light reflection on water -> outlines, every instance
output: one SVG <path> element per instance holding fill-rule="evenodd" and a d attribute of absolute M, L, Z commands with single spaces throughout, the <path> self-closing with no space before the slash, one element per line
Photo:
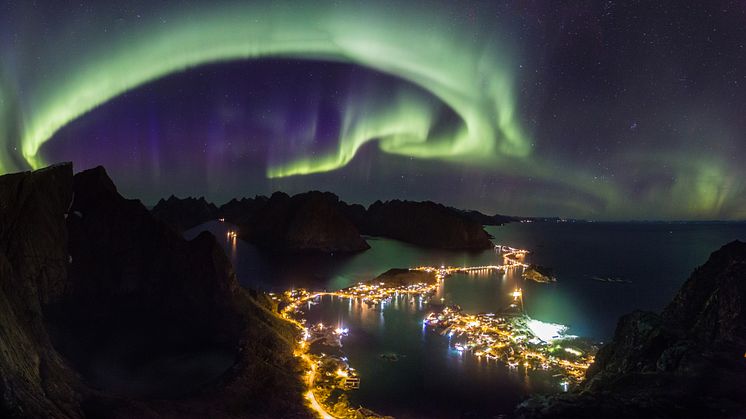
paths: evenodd
<path fill-rule="evenodd" d="M 417 297 L 402 295 L 393 298 L 383 309 L 359 301 L 331 296 L 320 297 L 320 302 L 307 311 L 305 316 L 311 325 L 318 322 L 350 328 L 349 336 L 344 339 L 344 353 L 361 375 L 361 388 L 349 394 L 353 403 L 365 406 L 386 414 L 423 417 L 451 417 L 466 414 L 484 415 L 510 411 L 520 399 L 531 392 L 555 390 L 552 382 L 544 372 L 536 371 L 526 374 L 522 368 L 511 370 L 501 363 L 459 352 L 450 347 L 448 337 L 426 330 L 421 322 L 428 312 L 427 304 L 420 304 Z M 394 354 L 399 358 L 395 361 L 383 359 L 382 354 Z"/>
<path fill-rule="evenodd" d="M 595 223 L 591 224 L 514 224 L 488 229 L 498 243 L 531 250 L 526 262 L 553 268 L 559 282 L 548 284 L 524 282 L 517 271 L 500 274 L 452 275 L 431 301 L 460 304 L 466 312 L 494 312 L 506 306 L 515 287 L 523 288 L 525 310 L 530 316 L 544 321 L 569 325 L 570 333 L 604 340 L 611 336 L 618 317 L 635 309 L 661 310 L 694 268 L 704 262 L 712 251 L 735 239 L 746 240 L 746 223 L 657 224 L 653 223 Z M 352 393 L 353 401 L 382 412 L 396 415 L 451 416 L 469 413 L 480 415 L 510 412 L 516 403 L 530 391 L 547 390 L 549 385 L 544 377 L 509 370 L 496 362 L 461 354 L 449 348 L 447 338 L 423 330 L 421 321 L 428 312 L 427 306 L 410 297 L 400 296 L 379 310 L 351 300 L 324 297 L 324 303 L 310 308 L 308 316 L 331 324 L 340 323 L 351 330 L 344 347 L 352 365 L 362 374 L 361 389 Z M 224 242 L 242 285 L 269 291 L 282 291 L 294 287 L 335 290 L 372 278 L 391 268 L 427 265 L 478 266 L 501 262 L 493 251 L 474 253 L 424 249 L 391 240 L 375 238 L 370 240 L 371 250 L 351 256 L 306 257 L 302 256 L 268 257 L 243 241 Z M 226 235 L 228 224 L 213 222 L 192 230 L 184 236 L 193 237 L 203 229 L 211 230 L 221 241 Z M 395 362 L 380 359 L 382 352 L 406 355 Z M 618 278 L 632 283 L 609 283 L 597 281 L 593 277 Z"/>

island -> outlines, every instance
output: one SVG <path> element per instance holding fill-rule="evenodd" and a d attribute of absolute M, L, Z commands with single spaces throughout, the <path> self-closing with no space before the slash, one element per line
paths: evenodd
<path fill-rule="evenodd" d="M 431 285 L 436 284 L 438 278 L 434 271 L 419 270 L 403 268 L 393 268 L 364 283 L 369 284 L 377 284 L 383 286 L 392 288 L 403 287 L 419 284 Z"/>
<path fill-rule="evenodd" d="M 420 202 L 394 200 L 385 202 L 377 201 L 368 208 L 364 216 L 359 222 L 358 226 L 363 234 L 386 237 L 425 247 L 458 250 L 485 250 L 493 247 L 489 234 L 483 229 L 482 225 L 460 212 L 430 201 Z"/>
<path fill-rule="evenodd" d="M 338 205 L 338 199 L 335 194 L 314 191 L 292 196 L 279 192 L 275 193 L 243 224 L 239 225 L 240 231 L 239 236 L 263 248 L 286 253 L 295 252 L 348 253 L 366 250 L 369 246 L 357 229 L 344 215 Z"/>
<path fill-rule="evenodd" d="M 525 269 L 521 275 L 523 279 L 529 280 L 540 283 L 549 283 L 556 282 L 556 278 L 552 269 L 545 267 L 533 264 L 531 264 Z"/>
<path fill-rule="evenodd" d="M 482 251 L 493 247 L 490 237 L 481 224 L 472 214 L 428 201 L 420 202 L 394 200 L 385 202 L 377 201 L 367 208 L 358 204 L 347 204 L 331 192 L 311 191 L 291 196 L 281 192 L 275 192 L 270 197 L 260 196 L 232 200 L 218 208 L 203 199 L 187 198 L 181 200 L 174 197 L 159 202 L 151 211 L 162 221 L 180 231 L 214 219 L 218 219 L 238 225 L 239 237 L 265 250 L 283 253 L 354 253 L 370 248 L 363 236 L 375 236 L 389 238 L 424 247 L 457 250 Z"/>

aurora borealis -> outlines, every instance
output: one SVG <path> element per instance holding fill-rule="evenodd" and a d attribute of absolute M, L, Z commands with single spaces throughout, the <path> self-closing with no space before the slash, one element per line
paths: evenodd
<path fill-rule="evenodd" d="M 745 118 L 741 117 L 746 100 L 746 6 L 741 2 L 718 1 L 682 8 L 670 1 L 648 5 L 611 2 L 530 3 L 396 2 L 81 2 L 72 7 L 54 2 L 4 2 L 0 8 L 0 173 L 32 168 L 71 159 L 79 169 L 103 163 L 127 194 L 151 202 L 166 194 L 202 195 L 219 202 L 233 197 L 282 190 L 327 189 L 354 203 L 393 198 L 430 199 L 459 207 L 522 215 L 554 215 L 600 219 L 746 219 Z"/>

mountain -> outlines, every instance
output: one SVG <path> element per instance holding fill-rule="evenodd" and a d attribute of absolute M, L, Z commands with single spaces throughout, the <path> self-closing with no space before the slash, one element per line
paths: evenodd
<path fill-rule="evenodd" d="M 219 216 L 231 223 L 239 225 L 247 223 L 255 215 L 257 211 L 265 205 L 269 198 L 262 196 L 257 196 L 254 198 L 242 198 L 241 200 L 233 199 L 219 208 Z"/>
<path fill-rule="evenodd" d="M 203 196 L 198 199 L 190 197 L 181 199 L 171 195 L 167 200 L 161 199 L 151 211 L 154 217 L 164 222 L 179 232 L 184 231 L 208 221 L 218 218 L 218 208 L 213 204 L 206 201 Z"/>
<path fill-rule="evenodd" d="M 450 208 L 461 213 L 481 225 L 496 226 L 500 226 L 512 222 L 520 221 L 523 218 L 519 217 L 509 216 L 497 214 L 491 216 L 487 215 L 475 210 L 462 210 L 454 208 Z"/>
<path fill-rule="evenodd" d="M 154 216 L 138 201 L 124 199 L 101 167 L 73 175 L 70 163 L 41 170 L 0 176 L 0 396 L 0 417 L 238 417 L 307 417 L 302 384 L 293 351 L 295 329 L 272 311 L 268 299 L 239 287 L 228 259 L 214 237 L 207 232 L 188 242 Z"/>
<path fill-rule="evenodd" d="M 215 211 L 212 205 L 201 199 L 188 198 L 182 200 L 173 197 L 159 202 L 153 210 L 153 214 L 173 226 L 194 226 L 218 216 L 240 227 L 240 237 L 266 250 L 284 253 L 310 252 L 333 253 L 349 253 L 362 251 L 370 248 L 360 234 L 385 237 L 431 248 L 478 250 L 491 248 L 490 236 L 483 230 L 482 225 L 485 220 L 492 225 L 498 225 L 509 218 L 498 215 L 481 219 L 476 211 L 467 212 L 446 207 L 429 201 L 417 202 L 396 200 L 384 202 L 378 201 L 367 208 L 358 204 L 347 204 L 331 192 L 312 191 L 291 196 L 278 191 L 270 197 L 258 196 L 253 198 L 233 199 Z"/>
<path fill-rule="evenodd" d="M 746 243 L 735 241 L 714 252 L 706 263 L 694 271 L 668 306 L 660 314 L 642 311 L 630 313 L 619 320 L 613 340 L 600 349 L 581 386 L 570 393 L 556 396 L 530 398 L 517 409 L 516 416 L 522 418 L 631 418 L 655 418 L 680 417 L 725 418 L 746 417 L 746 400 L 743 395 L 746 384 L 746 268 Z"/>
<path fill-rule="evenodd" d="M 359 231 L 340 209 L 338 197 L 334 194 L 312 191 L 292 196 L 279 192 L 274 193 L 250 218 L 248 222 L 240 225 L 240 236 L 260 247 L 283 252 L 308 252 L 341 253 L 358 252 L 370 248 L 361 236 Z"/>
<path fill-rule="evenodd" d="M 44 307 L 63 298 L 67 284 L 68 255 L 65 216 L 72 199 L 72 169 L 70 165 L 62 165 L 27 173 L 8 174 L 0 177 L 0 396 L 0 417 L 82 417 L 81 399 L 85 397 L 86 390 L 76 372 L 53 347 L 46 327 Z"/>
<path fill-rule="evenodd" d="M 493 247 L 490 237 L 483 229 L 482 225 L 456 210 L 429 201 L 419 202 L 394 200 L 385 202 L 377 201 L 370 206 L 358 226 L 362 233 L 368 235 L 386 237 L 422 246 L 444 249 L 477 250 L 488 249 Z"/>

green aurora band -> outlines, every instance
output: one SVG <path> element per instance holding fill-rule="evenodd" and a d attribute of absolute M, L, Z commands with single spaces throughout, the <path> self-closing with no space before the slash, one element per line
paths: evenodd
<path fill-rule="evenodd" d="M 455 24 L 449 19 L 450 7 L 378 2 L 337 4 L 322 2 L 306 4 L 275 2 L 262 5 L 237 4 L 172 8 L 157 3 L 143 20 L 116 26 L 116 15 L 104 16 L 88 26 L 64 21 L 57 30 L 41 33 L 33 48 L 0 50 L 0 173 L 45 166 L 40 148 L 67 124 L 123 93 L 173 73 L 212 63 L 272 57 L 334 61 L 364 66 L 403 80 L 399 88 L 383 97 L 374 93 L 347 102 L 336 147 L 322 155 L 303 155 L 299 149 L 288 161 L 270 162 L 266 177 L 277 178 L 331 171 L 347 165 L 366 142 L 375 141 L 382 152 L 422 159 L 433 159 L 542 182 L 549 187 L 527 195 L 527 201 L 549 202 L 578 216 L 609 215 L 638 217 L 642 208 L 665 217 L 712 218 L 746 218 L 743 183 L 735 178 L 723 156 L 693 159 L 639 148 L 621 162 L 643 174 L 647 171 L 658 180 L 675 174 L 675 181 L 649 187 L 645 196 L 629 199 L 627 190 L 612 179 L 598 178 L 591 167 L 573 168 L 539 152 L 519 119 L 515 83 L 516 51 L 500 42 L 500 33 L 486 24 Z M 445 108 L 461 120 L 456 129 L 443 132 L 437 125 Z"/>
<path fill-rule="evenodd" d="M 322 157 L 302 158 L 268 168 L 267 177 L 280 177 L 330 171 L 346 165 L 365 142 L 378 139 L 382 151 L 419 158 L 434 158 L 494 164 L 504 157 L 521 158 L 530 155 L 530 146 L 517 120 L 508 53 L 493 47 L 488 48 L 454 32 L 441 30 L 445 23 L 421 10 L 398 9 L 395 17 L 369 10 L 362 14 L 358 8 L 303 7 L 299 5 L 274 4 L 266 7 L 238 6 L 178 13 L 169 17 L 167 26 L 156 22 L 138 26 L 137 30 L 119 33 L 109 39 L 97 39 L 83 59 L 52 63 L 57 76 L 34 83 L 31 91 L 24 93 L 25 103 L 18 120 L 22 121 L 20 132 L 23 159 L 34 169 L 44 165 L 38 151 L 61 127 L 124 92 L 174 72 L 213 62 L 275 56 L 339 61 L 353 63 L 395 76 L 421 88 L 439 99 L 462 119 L 462 128 L 446 136 L 431 132 L 436 119 L 436 106 L 404 89 L 393 96 L 387 107 L 366 108 L 363 118 L 348 112 L 343 123 L 337 150 Z M 6 160 L 3 172 L 15 169 Z M 4 108 L 5 118 L 13 119 Z"/>

